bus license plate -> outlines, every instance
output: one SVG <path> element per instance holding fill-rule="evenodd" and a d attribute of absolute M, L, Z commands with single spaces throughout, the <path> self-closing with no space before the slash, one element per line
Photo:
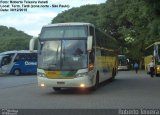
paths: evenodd
<path fill-rule="evenodd" d="M 57 84 L 58 84 L 62 85 L 66 83 L 64 82 L 57 82 Z"/>

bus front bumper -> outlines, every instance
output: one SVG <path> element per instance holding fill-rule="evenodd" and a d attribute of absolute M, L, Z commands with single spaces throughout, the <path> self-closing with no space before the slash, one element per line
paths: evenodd
<path fill-rule="evenodd" d="M 126 66 L 118 66 L 118 70 L 128 70 L 128 67 Z"/>
<path fill-rule="evenodd" d="M 43 77 L 38 77 L 38 86 L 45 87 L 52 87 L 67 88 L 78 88 L 82 87 L 84 88 L 88 88 L 93 86 L 93 80 L 91 80 L 87 77 L 81 77 L 70 79 L 51 79 Z"/>

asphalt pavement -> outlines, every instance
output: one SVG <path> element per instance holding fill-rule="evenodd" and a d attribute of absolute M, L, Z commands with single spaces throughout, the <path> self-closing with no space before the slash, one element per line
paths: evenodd
<path fill-rule="evenodd" d="M 55 92 L 52 88 L 41 88 L 37 86 L 37 81 L 36 76 L 5 76 L 0 77 L 0 108 L 4 108 L 27 109 L 81 109 L 108 109 L 135 109 L 143 109 L 141 108 L 150 109 L 160 109 L 160 77 L 156 77 L 152 78 L 148 75 L 147 75 L 145 71 L 139 71 L 137 74 L 133 71 L 119 71 L 116 78 L 113 82 L 106 82 L 102 84 L 96 91 L 88 92 L 77 89 L 65 89 L 59 92 Z"/>

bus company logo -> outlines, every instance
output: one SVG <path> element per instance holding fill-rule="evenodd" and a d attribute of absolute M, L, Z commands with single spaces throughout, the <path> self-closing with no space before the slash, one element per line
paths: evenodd
<path fill-rule="evenodd" d="M 37 65 L 37 62 L 31 62 L 25 61 L 25 65 Z"/>
<path fill-rule="evenodd" d="M 18 115 L 18 110 L 12 109 L 2 109 L 1 112 L 2 115 Z"/>

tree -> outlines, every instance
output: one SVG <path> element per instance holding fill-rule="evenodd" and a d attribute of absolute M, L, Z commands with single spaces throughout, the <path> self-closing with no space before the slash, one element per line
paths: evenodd
<path fill-rule="evenodd" d="M 0 42 L 1 40 L 0 45 L 0 52 L 4 51 L 13 50 L 25 50 L 29 49 L 29 41 L 31 37 L 31 36 L 28 35 L 21 31 L 17 31 L 16 29 L 11 27 L 9 28 L 5 26 L 0 26 Z"/>
<path fill-rule="evenodd" d="M 98 20 L 99 7 L 101 6 L 98 5 L 84 5 L 86 6 L 82 6 L 78 8 L 73 8 L 69 10 L 63 12 L 57 15 L 57 17 L 55 17 L 52 21 L 52 23 L 57 23 L 72 22 L 88 22 L 96 25 L 96 21 Z"/>
<path fill-rule="evenodd" d="M 115 38 L 119 42 L 119 46 L 121 50 L 120 54 L 121 53 L 124 53 L 129 56 L 132 57 L 137 60 L 141 60 L 144 54 L 144 48 L 156 41 L 160 41 L 160 0 L 107 0 L 104 4 L 96 5 L 90 5 L 82 6 L 78 8 L 74 8 L 64 12 L 60 14 L 55 18 L 52 21 L 52 23 L 63 22 L 78 22 L 76 21 L 85 22 L 89 22 L 95 24 L 97 28 Z"/>

